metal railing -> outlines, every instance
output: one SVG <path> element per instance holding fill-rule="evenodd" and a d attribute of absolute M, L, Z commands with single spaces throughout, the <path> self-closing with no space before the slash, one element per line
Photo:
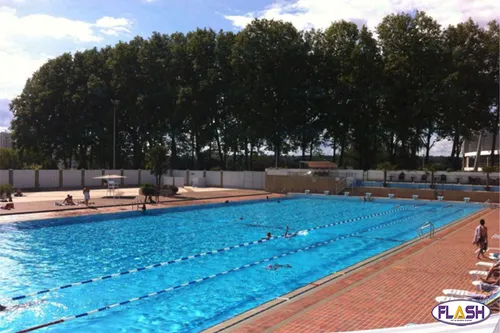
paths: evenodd
<path fill-rule="evenodd" d="M 336 183 L 335 194 L 338 194 L 347 187 L 347 182 L 345 177 L 338 182 Z"/>
<path fill-rule="evenodd" d="M 132 210 L 139 210 L 141 205 L 144 203 L 138 198 L 135 198 L 132 203 Z"/>
<path fill-rule="evenodd" d="M 430 222 L 428 221 L 422 225 L 418 230 L 419 238 L 421 238 L 425 236 L 425 234 L 424 230 L 427 228 L 431 229 L 430 230 L 428 234 L 429 234 L 429 238 L 433 238 L 435 233 L 435 229 L 433 224 Z"/>

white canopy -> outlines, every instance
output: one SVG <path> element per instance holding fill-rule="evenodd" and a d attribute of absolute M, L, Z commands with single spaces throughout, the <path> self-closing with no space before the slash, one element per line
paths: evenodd
<path fill-rule="evenodd" d="M 117 175 L 102 175 L 104 176 L 93 177 L 93 179 L 102 179 L 106 180 L 113 179 L 121 179 L 126 178 L 125 176 Z"/>

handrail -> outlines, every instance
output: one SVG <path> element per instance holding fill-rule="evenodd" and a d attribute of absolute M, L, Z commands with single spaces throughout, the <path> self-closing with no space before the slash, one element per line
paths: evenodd
<path fill-rule="evenodd" d="M 422 238 L 424 235 L 423 229 L 427 228 L 428 226 L 430 229 L 429 234 L 429 238 L 433 238 L 435 233 L 435 228 L 433 224 L 431 222 L 427 221 L 420 227 L 418 229 L 419 238 Z"/>
<path fill-rule="evenodd" d="M 345 179 L 344 177 L 341 181 L 336 183 L 335 194 L 339 194 L 339 192 L 347 187 L 346 177 Z M 341 186 L 340 188 L 338 187 Z"/>
<path fill-rule="evenodd" d="M 139 198 L 135 198 L 132 203 L 132 208 L 133 210 L 135 205 L 135 209 L 138 210 L 139 210 L 140 204 L 142 203 L 140 199 Z"/>

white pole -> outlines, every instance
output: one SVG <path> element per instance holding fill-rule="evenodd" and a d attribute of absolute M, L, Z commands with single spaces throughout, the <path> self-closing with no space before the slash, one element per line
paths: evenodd
<path fill-rule="evenodd" d="M 115 160 L 116 154 L 116 112 L 114 104 L 113 105 L 113 169 L 116 169 L 116 164 L 115 166 L 116 158 Z"/>

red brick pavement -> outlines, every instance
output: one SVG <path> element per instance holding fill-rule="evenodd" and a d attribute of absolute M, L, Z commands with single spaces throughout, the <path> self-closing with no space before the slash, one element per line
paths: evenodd
<path fill-rule="evenodd" d="M 232 332 L 270 332 L 303 333 L 336 332 L 404 326 L 409 323 L 426 323 L 435 322 L 430 312 L 436 304 L 435 297 L 442 295 L 442 290 L 447 288 L 473 290 L 472 279 L 468 271 L 476 268 L 475 248 L 471 243 L 474 231 L 480 216 L 484 216 L 489 230 L 490 240 L 490 247 L 500 247 L 499 240 L 490 238 L 495 234 L 500 232 L 499 210 L 488 210 L 475 215 L 465 220 L 436 233 L 436 238 L 423 240 L 377 262 L 324 285 L 302 296 L 293 299 L 240 324 L 228 330 Z"/>

